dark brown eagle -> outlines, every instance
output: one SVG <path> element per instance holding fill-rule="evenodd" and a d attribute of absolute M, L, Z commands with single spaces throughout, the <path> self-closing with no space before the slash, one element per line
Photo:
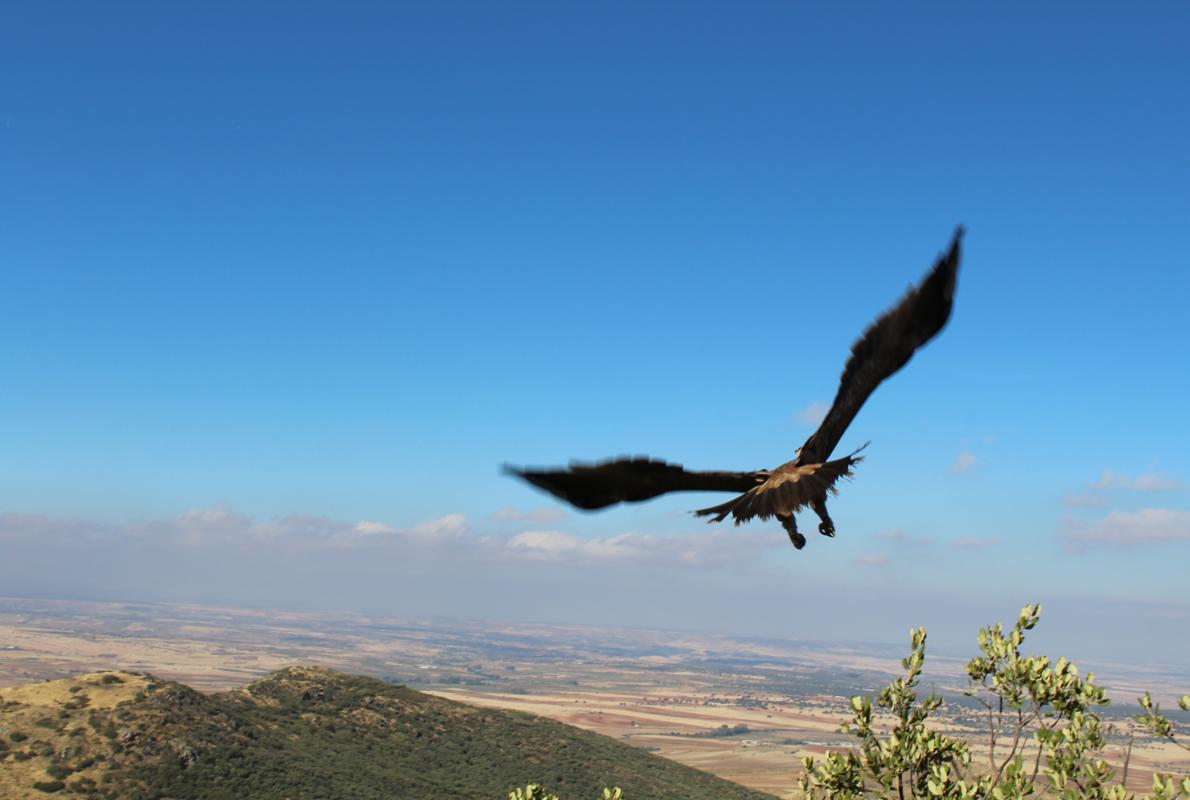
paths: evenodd
<path fill-rule="evenodd" d="M 542 469 L 505 466 L 504 470 L 583 510 L 596 510 L 621 502 L 641 502 L 674 491 L 720 491 L 740 493 L 728 502 L 693 512 L 716 523 L 732 516 L 736 525 L 758 516 L 762 521 L 774 516 L 781 522 L 795 548 L 802 549 L 807 539 L 798 531 L 794 513 L 808 505 L 820 517 L 819 533 L 833 538 L 835 529 L 826 507 L 827 493 L 836 494 L 838 479 L 852 476 L 852 467 L 861 460 L 860 449 L 836 460 L 828 460 L 850 423 L 879 384 L 904 366 L 916 351 L 942 329 L 950 316 L 960 258 L 960 243 L 964 230 L 959 226 L 946 253 L 941 256 L 919 285 L 910 288 L 900 302 L 877 319 L 852 347 L 833 404 L 821 424 L 798 451 L 794 459 L 774 469 L 745 472 L 684 470 L 681 466 L 645 457 L 622 458 L 591 464 L 574 462 L 567 468 Z"/>

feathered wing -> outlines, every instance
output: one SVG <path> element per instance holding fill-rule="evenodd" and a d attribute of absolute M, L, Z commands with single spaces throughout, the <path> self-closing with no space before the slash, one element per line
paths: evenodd
<path fill-rule="evenodd" d="M 582 509 L 594 510 L 621 502 L 640 502 L 672 491 L 726 491 L 743 493 L 727 503 L 694 512 L 721 522 L 730 513 L 738 523 L 752 517 L 786 516 L 817 498 L 835 492 L 838 479 L 852 476 L 851 467 L 862 459 L 855 453 L 834 461 L 827 461 L 846 429 L 875 387 L 906 364 L 916 350 L 942 329 L 950 314 L 960 254 L 960 241 L 964 229 L 957 229 L 950 247 L 918 286 L 912 287 L 902 300 L 873 323 L 853 346 L 834 401 L 822 424 L 803 446 L 797 459 L 773 471 L 733 472 L 693 472 L 676 465 L 645 457 L 620 459 L 593 464 L 573 463 L 567 468 L 545 469 L 505 467 L 506 471 Z"/>
<path fill-rule="evenodd" d="M 800 464 L 795 460 L 773 470 L 767 479 L 738 497 L 719 505 L 694 512 L 697 516 L 710 516 L 715 523 L 731 515 L 737 525 L 754 517 L 766 520 L 771 517 L 784 517 L 790 515 L 817 498 L 837 493 L 836 483 L 842 478 L 851 478 L 852 466 L 862 460 L 858 450 L 845 457 L 827 463 Z"/>
<path fill-rule="evenodd" d="M 744 492 L 765 480 L 769 475 L 768 471 L 744 472 L 687 471 L 679 465 L 643 457 L 618 459 L 593 464 L 573 463 L 567 468 L 545 469 L 505 466 L 504 471 L 528 482 L 581 509 L 594 510 L 622 502 L 637 502 L 675 491 L 719 491 Z"/>
<path fill-rule="evenodd" d="M 804 444 L 798 456 L 801 463 L 823 463 L 831 455 L 845 431 L 867 399 L 879 384 L 904 366 L 916 351 L 943 328 L 950 316 L 960 256 L 960 244 L 964 229 L 960 226 L 955 232 L 947 253 L 941 256 L 920 284 L 910 289 L 897 305 L 887 311 L 873 323 L 853 346 L 832 405 L 820 427 Z"/>

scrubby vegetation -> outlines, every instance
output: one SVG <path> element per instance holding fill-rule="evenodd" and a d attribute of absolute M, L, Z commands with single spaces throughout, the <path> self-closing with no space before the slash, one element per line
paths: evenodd
<path fill-rule="evenodd" d="M 280 671 L 242 690 L 205 696 L 177 683 L 150 681 L 132 700 L 112 708 L 72 708 L 58 737 L 29 750 L 29 789 L 100 800 L 199 799 L 209 800 L 350 798 L 360 800 L 424 796 L 444 800 L 502 797 L 529 777 L 573 798 L 599 798 L 605 786 L 622 786 L 628 796 L 651 800 L 757 800 L 769 797 L 599 735 L 526 714 L 475 708 L 367 678 L 352 677 L 314 667 Z M 50 731 L 32 726 L 38 711 L 21 709 L 30 731 Z"/>
<path fill-rule="evenodd" d="M 698 736 L 713 738 L 718 738 L 735 736 L 748 734 L 750 730 L 748 726 L 743 724 L 737 724 L 733 726 L 722 724 L 717 728 L 696 734 Z"/>
<path fill-rule="evenodd" d="M 986 761 L 976 761 L 967 742 L 945 735 L 928 724 L 944 702 L 935 695 L 920 699 L 917 690 L 925 660 L 926 630 L 912 630 L 910 655 L 901 662 L 907 674 L 889 683 L 876 697 L 851 697 L 852 721 L 842 727 L 858 737 L 857 751 L 830 752 L 823 762 L 806 758 L 799 783 L 803 800 L 847 800 L 866 798 L 889 800 L 1012 800 L 1059 798 L 1063 800 L 1129 800 L 1136 797 L 1125 788 L 1133 739 L 1140 732 L 1190 750 L 1148 693 L 1138 699 L 1142 711 L 1127 731 L 1111 730 L 1094 710 L 1111 704 L 1103 689 L 1095 685 L 1093 673 L 1081 676 L 1078 667 L 1066 660 L 1021 654 L 1026 631 L 1032 630 L 1040 619 L 1040 606 L 1026 606 L 1008 634 L 1000 624 L 979 631 L 979 655 L 967 663 L 968 696 L 975 698 L 987 714 L 989 735 Z M 1190 778 L 1155 774 L 1148 800 L 1174 800 L 1190 797 Z M 1110 733 L 1126 736 L 1127 746 L 1123 764 L 1116 768 L 1103 755 Z M 560 800 L 538 785 L 511 793 L 508 800 Z M 1178 701 L 1179 708 L 1190 712 L 1190 694 Z"/>
<path fill-rule="evenodd" d="M 105 800 L 285 798 L 384 798 L 425 796 L 440 800 L 508 797 L 512 800 L 757 800 L 768 797 L 607 738 L 531 715 L 470 707 L 378 681 L 309 667 L 281 671 L 241 690 L 209 696 L 144 675 L 92 677 L 92 686 L 116 687 L 130 699 L 115 705 L 88 702 L 88 693 L 75 685 L 53 706 L 7 702 L 0 710 L 0 767 L 23 775 L 21 798 L 48 794 Z M 1040 607 L 1028 606 L 1008 632 L 999 624 L 979 631 L 979 655 L 967 663 L 968 695 L 987 716 L 988 743 L 982 750 L 947 734 L 936 724 L 943 699 L 917 694 L 925 659 L 926 631 L 913 630 L 904 674 L 872 697 L 851 697 L 852 720 L 843 728 L 856 736 L 856 748 L 805 760 L 799 782 L 804 800 L 896 799 L 1013 800 L 1028 798 L 1125 800 L 1132 741 L 1142 735 L 1185 748 L 1176 728 L 1147 693 L 1139 699 L 1141 710 L 1130 723 L 1106 723 L 1100 713 L 1110 703 L 1103 689 L 1069 661 L 1022 654 L 1025 635 L 1040 621 Z M 1148 796 L 1154 800 L 1190 800 L 1190 779 L 1158 774 Z M 746 726 L 723 726 L 703 735 L 724 736 L 748 733 Z M 1123 757 L 1110 762 L 1105 753 L 1109 740 L 1125 745 Z M 1178 703 L 1190 712 L 1190 695 Z"/>
<path fill-rule="evenodd" d="M 1043 656 L 1024 656 L 1020 650 L 1026 634 L 1040 619 L 1040 606 L 1026 606 L 1007 635 L 1000 624 L 979 631 L 979 655 L 967 663 L 968 695 L 977 699 L 987 713 L 989 736 L 987 760 L 979 764 L 966 744 L 927 725 L 943 701 L 935 695 L 919 700 L 917 688 L 925 658 L 926 630 L 911 631 L 911 653 L 902 663 L 906 674 L 890 683 L 875 697 L 851 697 L 852 723 L 842 726 L 858 738 L 858 752 L 830 753 L 822 763 L 807 757 L 799 784 L 806 800 L 847 800 L 851 798 L 938 798 L 942 800 L 1009 800 L 1052 797 L 1067 800 L 1127 800 L 1128 755 L 1118 770 L 1103 756 L 1109 730 L 1095 710 L 1111 703 L 1090 673 L 1083 677 L 1076 666 L 1062 658 L 1055 662 Z M 1133 736 L 1143 732 L 1177 743 L 1173 726 L 1146 692 L 1133 729 L 1127 731 L 1129 755 Z M 1149 798 L 1165 800 L 1190 796 L 1190 779 L 1156 774 Z M 1183 695 L 1178 706 L 1190 711 L 1190 697 Z M 878 729 L 885 720 L 892 726 L 886 732 Z"/>
<path fill-rule="evenodd" d="M 518 788 L 509 793 L 508 800 L 560 800 L 559 796 L 548 792 L 541 786 L 537 784 L 530 784 L 523 789 Z M 623 800 L 622 790 L 618 788 L 612 789 L 604 788 L 602 796 L 603 800 Z"/>

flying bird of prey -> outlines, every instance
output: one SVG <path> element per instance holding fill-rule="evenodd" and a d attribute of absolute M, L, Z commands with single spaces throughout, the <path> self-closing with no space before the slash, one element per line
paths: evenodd
<path fill-rule="evenodd" d="M 774 516 L 784 527 L 794 547 L 800 550 L 807 541 L 798 530 L 794 514 L 808 505 L 820 518 L 819 533 L 833 538 L 836 528 L 826 508 L 827 494 L 837 494 L 837 481 L 853 476 L 852 467 L 862 460 L 861 448 L 839 459 L 828 460 L 850 423 L 879 384 L 903 367 L 918 349 L 942 330 L 950 315 L 960 257 L 960 243 L 964 230 L 959 226 L 948 249 L 917 286 L 910 288 L 901 301 L 871 324 L 851 349 L 835 399 L 821 424 L 797 452 L 794 459 L 774 469 L 745 472 L 719 471 L 687 471 L 679 465 L 645 457 L 622 458 L 591 464 L 574 462 L 567 468 L 540 469 L 505 466 L 504 470 L 583 510 L 596 510 L 622 502 L 641 502 L 674 491 L 721 491 L 739 494 L 725 503 L 693 512 L 716 523 L 732 516 L 736 525 L 754 518 L 766 520 Z"/>

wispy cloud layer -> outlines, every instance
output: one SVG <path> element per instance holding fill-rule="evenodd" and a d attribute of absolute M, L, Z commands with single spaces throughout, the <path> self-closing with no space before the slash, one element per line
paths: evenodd
<path fill-rule="evenodd" d="M 1167 542 L 1190 541 L 1190 511 L 1170 509 L 1148 508 L 1133 512 L 1113 511 L 1101 520 L 1089 523 L 1073 520 L 1068 521 L 1063 536 L 1067 544 L 1068 553 L 1081 553 L 1094 546 L 1130 548 Z"/>
<path fill-rule="evenodd" d="M 1141 492 L 1155 492 L 1178 491 L 1186 489 L 1186 484 L 1179 479 L 1160 476 L 1154 472 L 1146 473 L 1133 478 L 1117 474 L 1109 470 L 1105 470 L 1093 488 L 1097 489 L 1120 488 Z"/>
<path fill-rule="evenodd" d="M 460 538 L 466 531 L 466 518 L 459 513 L 427 520 L 404 530 L 376 521 L 343 522 L 320 516 L 296 514 L 260 521 L 221 505 L 208 508 L 188 510 L 168 520 L 122 524 L 98 523 L 85 520 L 21 514 L 0 514 L 0 542 L 12 544 L 67 544 L 88 541 L 100 541 L 112 544 L 145 543 L 191 547 L 212 547 L 233 549 L 239 547 L 338 548 L 354 546 L 375 546 L 395 543 L 426 544 Z"/>
<path fill-rule="evenodd" d="M 450 542 L 460 540 L 468 532 L 466 517 L 458 512 L 437 518 L 426 520 L 415 525 L 405 534 L 406 538 L 421 543 L 435 543 Z M 360 528 L 357 523 L 356 529 Z"/>
<path fill-rule="evenodd" d="M 969 452 L 960 452 L 949 468 L 953 474 L 963 475 L 971 472 L 977 464 L 977 459 L 975 455 Z"/>
<path fill-rule="evenodd" d="M 594 562 L 639 563 L 685 567 L 696 567 L 749 562 L 781 544 L 779 537 L 731 530 L 669 536 L 629 532 L 603 537 L 583 537 L 559 530 L 528 530 L 515 533 L 494 533 L 474 530 L 465 515 L 456 513 L 430 519 L 402 528 L 375 521 L 344 522 L 313 515 L 294 515 L 259 521 L 224 506 L 186 511 L 167 521 L 116 525 L 34 515 L 0 514 L 0 544 L 59 547 L 90 541 L 117 547 L 149 543 L 172 550 L 203 548 L 233 551 L 270 549 L 278 553 L 357 549 L 427 557 L 432 551 L 469 561 L 546 560 L 588 564 Z"/>
<path fill-rule="evenodd" d="M 890 559 L 887 555 L 881 554 L 862 554 L 853 558 L 852 562 L 858 565 L 874 567 L 881 567 L 887 565 Z"/>
<path fill-rule="evenodd" d="M 1144 493 L 1184 491 L 1190 488 L 1186 483 L 1175 477 L 1166 477 L 1152 471 L 1133 477 L 1119 474 L 1105 469 L 1098 480 L 1085 491 L 1065 496 L 1062 504 L 1068 508 L 1102 508 L 1108 505 L 1109 490 L 1124 490 Z"/>
<path fill-rule="evenodd" d="M 557 522 L 567 517 L 567 512 L 560 508 L 546 506 L 530 511 L 522 511 L 511 506 L 505 505 L 491 515 L 492 519 L 503 522 L 529 522 L 541 524 L 548 524 Z"/>
<path fill-rule="evenodd" d="M 813 426 L 817 426 L 821 424 L 830 408 L 825 403 L 818 401 L 814 401 L 810 405 L 793 415 L 796 421 Z"/>
<path fill-rule="evenodd" d="M 557 531 L 528 531 L 516 535 L 507 542 L 505 549 L 513 553 L 538 559 L 587 561 L 629 561 L 697 566 L 715 566 L 756 559 L 763 551 L 774 549 L 780 542 L 776 537 L 732 531 L 717 531 L 694 535 L 668 536 L 634 533 L 625 533 L 607 537 L 583 538 Z"/>

